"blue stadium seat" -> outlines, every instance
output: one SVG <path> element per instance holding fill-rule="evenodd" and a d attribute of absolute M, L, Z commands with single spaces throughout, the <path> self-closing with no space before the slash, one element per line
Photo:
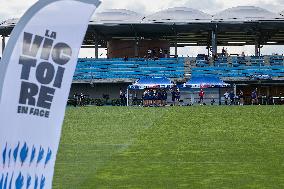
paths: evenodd
<path fill-rule="evenodd" d="M 74 80 L 108 79 L 138 79 L 144 76 L 162 76 L 175 79 L 184 79 L 186 67 L 185 66 L 185 58 L 165 58 L 157 60 L 150 60 L 138 58 L 132 58 L 127 61 L 121 58 L 109 59 L 88 59 L 79 59 L 74 76 Z M 196 67 L 191 68 L 191 74 L 199 76 L 208 76 L 217 75 L 226 78 L 234 78 L 245 77 L 249 78 L 255 75 L 269 75 L 272 77 L 284 77 L 284 57 L 278 55 L 270 56 L 267 58 L 263 56 L 256 56 L 248 57 L 249 66 L 246 65 L 246 58 L 237 56 L 231 57 L 232 64 L 228 64 L 228 57 L 219 57 L 212 66 L 209 66 L 208 56 L 203 55 L 199 55 L 196 59 Z"/>
<path fill-rule="evenodd" d="M 84 59 L 80 59 L 79 58 L 74 77 L 74 80 L 79 80 L 102 79 L 137 79 L 143 76 L 164 76 L 170 78 L 184 78 L 184 58 L 165 58 L 157 60 L 151 60 L 132 58 L 127 61 L 123 59 L 119 58 L 111 59 Z"/>

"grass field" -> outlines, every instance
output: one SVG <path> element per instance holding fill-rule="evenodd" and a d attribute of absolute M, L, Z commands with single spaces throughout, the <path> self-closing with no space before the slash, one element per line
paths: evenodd
<path fill-rule="evenodd" d="M 284 189 L 284 106 L 249 106 L 247 107 L 193 107 L 149 108 L 103 107 L 69 108 L 67 112 L 55 172 L 54 189 L 106 189 L 110 188 L 151 189 L 173 189 L 178 188 L 191 189 L 214 189 L 233 188 L 244 189 L 248 188 L 259 189 Z"/>

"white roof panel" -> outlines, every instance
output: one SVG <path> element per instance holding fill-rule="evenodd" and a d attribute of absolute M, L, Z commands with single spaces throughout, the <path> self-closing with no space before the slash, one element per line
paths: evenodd
<path fill-rule="evenodd" d="M 283 17 L 282 16 L 275 13 L 269 11 L 265 9 L 253 6 L 237 6 L 239 7 L 235 7 L 227 9 L 213 16 L 214 17 L 214 21 L 233 22 L 242 22 L 261 21 L 276 20 L 283 19 Z"/>
<path fill-rule="evenodd" d="M 131 11 L 124 9 L 110 9 L 108 10 L 104 10 L 106 11 L 95 14 L 93 22 L 95 24 L 122 24 L 141 23 L 143 16 L 133 11 Z"/>
<path fill-rule="evenodd" d="M 143 19 L 143 23 L 187 23 L 206 22 L 211 22 L 212 20 L 212 16 L 201 11 L 194 9 L 183 7 L 174 7 L 176 8 L 172 8 L 161 11 L 146 17 Z"/>

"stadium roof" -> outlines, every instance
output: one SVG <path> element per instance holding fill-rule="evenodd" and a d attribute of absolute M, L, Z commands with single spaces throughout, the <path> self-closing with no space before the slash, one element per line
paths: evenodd
<path fill-rule="evenodd" d="M 91 23 L 98 24 L 114 24 L 129 23 L 133 24 L 136 23 L 140 23 L 144 16 L 141 15 L 133 11 L 131 11 L 123 9 L 108 9 L 108 10 L 96 14 L 93 21 L 91 21 Z"/>
<path fill-rule="evenodd" d="M 178 24 L 187 23 L 206 22 L 208 22 L 207 23 L 212 21 L 212 16 L 198 10 L 184 7 L 177 7 L 175 8 L 170 8 L 156 13 L 149 16 L 147 16 L 143 19 L 142 23 L 174 23 Z"/>
<path fill-rule="evenodd" d="M 261 44 L 284 45 L 284 16 L 269 11 L 261 8 L 250 6 L 240 6 L 225 10 L 213 16 L 207 14 L 198 10 L 182 7 L 170 8 L 145 17 L 135 12 L 122 9 L 112 9 L 97 13 L 92 21 L 91 21 L 85 38 L 84 45 L 92 47 L 95 43 L 95 36 L 99 36 L 99 41 L 100 47 L 107 48 L 106 41 L 113 39 L 131 40 L 140 39 L 158 39 L 170 41 L 172 47 L 177 42 L 179 47 L 186 46 L 206 46 L 210 45 L 212 30 L 217 32 L 218 45 L 224 46 L 245 45 L 255 45 L 256 41 Z M 8 36 L 17 22 L 17 19 L 11 19 L 0 23 L 0 35 Z"/>
<path fill-rule="evenodd" d="M 248 22 L 271 21 L 284 21 L 284 11 L 278 14 L 274 13 L 262 8 L 253 6 L 239 6 L 230 8 L 220 12 L 212 16 L 208 14 L 198 10 L 190 8 L 184 7 L 179 7 L 171 8 L 164 10 L 158 12 L 144 17 L 144 16 L 136 12 L 124 9 L 110 9 L 95 14 L 94 19 L 90 21 L 90 24 L 96 25 L 98 24 L 105 25 L 109 24 L 113 25 L 134 24 L 177 24 L 198 23 L 202 22 L 203 23 L 228 22 L 232 23 L 239 22 Z M 0 23 L 0 28 L 7 27 L 13 27 L 17 23 L 19 19 L 13 18 L 4 21 Z"/>
<path fill-rule="evenodd" d="M 257 7 L 253 6 L 237 6 L 239 7 L 235 7 L 227 9 L 215 15 L 213 20 L 216 22 L 216 21 L 223 22 L 242 22 L 261 21 L 273 21 L 281 19 L 283 20 L 284 18 L 279 14 L 274 13 L 262 8 Z"/>

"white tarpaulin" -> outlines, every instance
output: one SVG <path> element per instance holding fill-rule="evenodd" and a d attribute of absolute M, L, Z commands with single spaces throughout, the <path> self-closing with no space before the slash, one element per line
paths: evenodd
<path fill-rule="evenodd" d="M 64 119 L 65 109 L 71 84 L 77 61 L 79 51 L 87 29 L 89 21 L 92 15 L 99 3 L 97 0 L 40 0 L 31 8 L 27 12 L 20 20 L 12 33 L 4 53 L 0 66 L 0 184 L 0 189 L 19 189 L 34 188 L 32 189 L 52 188 L 52 180 L 57 151 L 61 133 L 62 124 Z"/>

